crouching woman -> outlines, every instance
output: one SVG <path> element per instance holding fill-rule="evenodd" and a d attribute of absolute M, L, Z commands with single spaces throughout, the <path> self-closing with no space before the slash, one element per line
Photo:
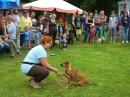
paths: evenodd
<path fill-rule="evenodd" d="M 47 49 L 51 47 L 53 43 L 53 39 L 49 36 L 44 36 L 46 37 L 42 37 L 41 40 L 41 44 L 40 44 L 29 51 L 27 55 L 23 61 L 21 67 L 22 72 L 27 75 L 32 77 L 29 80 L 30 87 L 31 85 L 34 88 L 41 88 L 38 83 L 39 83 L 49 75 L 49 70 L 54 71 L 58 77 L 59 76 L 61 75 L 59 71 L 57 71 L 59 70 L 55 68 L 50 65 L 47 60 L 47 54 L 45 49 Z"/>

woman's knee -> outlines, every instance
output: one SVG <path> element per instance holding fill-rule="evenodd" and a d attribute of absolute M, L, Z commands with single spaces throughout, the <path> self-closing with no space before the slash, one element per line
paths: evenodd
<path fill-rule="evenodd" d="M 47 77 L 49 74 L 49 70 L 48 69 L 44 69 L 43 73 L 42 71 L 42 76 Z"/>

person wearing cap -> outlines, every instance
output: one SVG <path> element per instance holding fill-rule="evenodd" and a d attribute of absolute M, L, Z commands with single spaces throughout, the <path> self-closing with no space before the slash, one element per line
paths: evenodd
<path fill-rule="evenodd" d="M 30 17 L 29 16 L 29 12 L 26 10 L 24 10 L 23 15 L 20 20 L 19 29 L 19 33 L 21 33 L 25 30 L 25 26 L 27 26 L 31 27 L 32 26 L 32 22 Z M 24 37 L 23 34 L 20 34 L 20 46 L 23 46 Z"/>

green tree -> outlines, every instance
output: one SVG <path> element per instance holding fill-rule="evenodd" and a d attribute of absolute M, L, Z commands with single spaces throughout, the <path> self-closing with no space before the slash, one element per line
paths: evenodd
<path fill-rule="evenodd" d="M 99 11 L 104 10 L 107 15 L 109 15 L 113 9 L 114 10 L 117 11 L 118 7 L 118 1 L 121 1 L 119 0 L 65 0 L 68 2 L 80 8 L 89 12 L 94 12 L 95 8 L 96 9 Z"/>

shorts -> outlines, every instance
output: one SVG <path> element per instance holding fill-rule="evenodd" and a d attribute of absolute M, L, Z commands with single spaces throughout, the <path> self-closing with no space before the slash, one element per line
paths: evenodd
<path fill-rule="evenodd" d="M 82 30 L 81 32 L 81 29 L 76 29 L 76 34 L 81 34 Z"/>
<path fill-rule="evenodd" d="M 30 40 L 24 40 L 25 47 L 26 46 L 30 46 Z"/>

